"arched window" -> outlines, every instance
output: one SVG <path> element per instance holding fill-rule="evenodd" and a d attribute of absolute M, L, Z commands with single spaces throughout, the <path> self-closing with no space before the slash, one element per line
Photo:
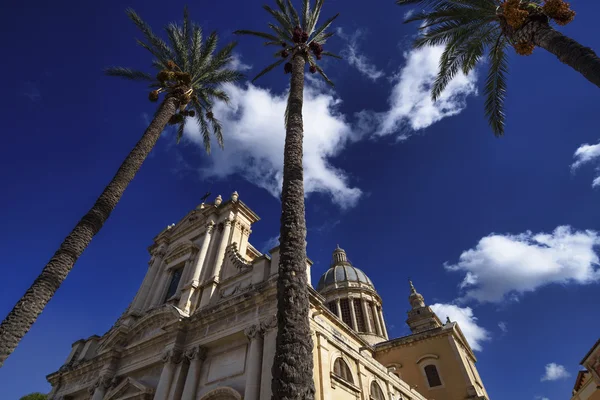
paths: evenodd
<path fill-rule="evenodd" d="M 431 364 L 426 366 L 425 365 L 424 369 L 428 382 L 429 387 L 433 388 L 434 387 L 440 386 L 442 385 L 440 377 L 437 369 L 435 365 Z"/>
<path fill-rule="evenodd" d="M 346 363 L 346 362 L 341 359 L 343 358 L 337 358 L 334 363 L 334 366 L 333 373 L 340 378 L 350 383 L 354 383 L 350 369 Z"/>
<path fill-rule="evenodd" d="M 370 399 L 373 400 L 385 400 L 385 398 L 383 392 L 377 382 L 373 381 L 371 384 L 370 389 Z"/>

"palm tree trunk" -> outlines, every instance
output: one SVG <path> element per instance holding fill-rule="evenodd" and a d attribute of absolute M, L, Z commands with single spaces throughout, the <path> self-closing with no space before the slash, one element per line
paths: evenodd
<path fill-rule="evenodd" d="M 178 102 L 175 97 L 169 96 L 161 104 L 154 118 L 140 140 L 126 158 L 111 181 L 106 187 L 93 206 L 66 238 L 31 286 L 0 325 L 0 367 L 17 346 L 65 279 L 77 260 L 106 221 L 117 204 L 128 186 L 155 145 L 170 118 L 177 110 Z"/>
<path fill-rule="evenodd" d="M 309 321 L 309 310 L 310 306 L 306 268 L 306 231 L 303 176 L 303 126 L 302 113 L 305 59 L 297 53 L 292 59 L 291 85 L 289 94 L 284 155 L 281 226 L 280 231 L 280 249 L 279 272 L 277 282 L 277 327 L 276 348 L 272 371 L 272 399 L 283 400 L 313 400 L 315 391 L 313 377 L 313 345 Z"/>
<path fill-rule="evenodd" d="M 583 46 L 574 40 L 564 35 L 550 26 L 546 21 L 536 19 L 525 25 L 517 34 L 520 38 L 524 36 L 535 45 L 548 51 L 556 56 L 559 60 L 568 65 L 583 75 L 584 77 L 600 88 L 600 59 L 592 49 Z"/>

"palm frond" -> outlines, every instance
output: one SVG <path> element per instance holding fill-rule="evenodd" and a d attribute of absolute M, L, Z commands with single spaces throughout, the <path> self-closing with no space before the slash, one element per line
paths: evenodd
<path fill-rule="evenodd" d="M 214 114 L 210 119 L 208 115 L 207 118 L 211 125 L 214 134 L 218 144 L 221 149 L 224 149 L 224 141 L 222 133 L 222 127 L 219 120 L 214 117 Z"/>
<path fill-rule="evenodd" d="M 308 25 L 310 21 L 311 12 L 310 8 L 310 4 L 309 0 L 303 0 L 302 19 L 302 28 L 306 31 L 308 32 Z"/>
<path fill-rule="evenodd" d="M 183 117 L 183 118 L 182 122 L 178 124 L 177 134 L 176 139 L 176 143 L 179 144 L 181 139 L 183 136 L 184 132 L 185 124 L 187 117 Z"/>
<path fill-rule="evenodd" d="M 204 88 L 203 92 L 205 92 L 208 96 L 219 100 L 224 102 L 224 103 L 228 104 L 230 103 L 230 99 L 228 95 L 224 90 L 208 86 Z"/>
<path fill-rule="evenodd" d="M 155 35 L 149 25 L 141 19 L 141 18 L 133 9 L 129 8 L 126 11 L 128 16 L 134 23 L 143 34 L 149 43 L 155 50 L 161 56 L 158 58 L 164 59 L 168 61 L 171 58 L 172 54 L 171 50 L 167 44 L 162 40 Z"/>
<path fill-rule="evenodd" d="M 260 37 L 268 40 L 280 43 L 282 39 L 271 34 L 262 32 L 247 30 L 237 30 L 232 33 L 239 35 L 248 35 Z"/>
<path fill-rule="evenodd" d="M 327 76 L 319 65 L 315 64 L 317 71 L 329 85 L 333 87 L 335 86 L 334 84 Z"/>
<path fill-rule="evenodd" d="M 293 42 L 292 38 L 293 40 L 291 33 L 286 30 L 274 24 L 270 23 L 268 25 L 281 39 L 283 41 Z"/>
<path fill-rule="evenodd" d="M 314 41 L 320 44 L 325 44 L 327 40 L 331 37 L 335 35 L 335 33 L 333 32 L 321 32 L 320 34 L 313 37 L 310 41 L 309 43 Z"/>
<path fill-rule="evenodd" d="M 186 6 L 184 6 L 183 19 L 183 26 L 182 31 L 183 41 L 185 44 L 186 51 L 188 51 L 190 46 L 192 45 L 192 29 L 193 31 L 192 25 L 189 20 L 189 13 L 188 9 L 186 4 Z"/>
<path fill-rule="evenodd" d="M 322 8 L 324 1 L 325 0 L 315 0 L 315 6 L 312 12 L 312 13 L 309 26 L 308 25 L 306 31 L 310 36 L 314 32 L 316 25 L 319 19 Z"/>
<path fill-rule="evenodd" d="M 263 8 L 273 16 L 281 26 L 284 29 L 289 32 L 292 32 L 294 27 L 293 26 L 291 20 L 290 21 L 289 16 L 281 12 L 276 11 L 267 5 L 264 5 Z"/>
<path fill-rule="evenodd" d="M 172 57 L 173 56 L 166 57 L 160 52 L 158 51 L 153 47 L 138 39 L 136 41 L 138 45 L 147 50 L 160 61 L 164 64 L 166 64 Z"/>
<path fill-rule="evenodd" d="M 172 45 L 175 51 L 175 61 L 177 65 L 185 71 L 189 71 L 189 62 L 188 51 L 182 31 L 180 27 L 175 24 L 169 24 L 166 29 L 167 34 Z"/>
<path fill-rule="evenodd" d="M 194 24 L 193 27 L 191 49 L 191 56 L 190 54 L 192 66 L 195 66 L 199 64 L 202 52 L 202 31 L 201 27 Z"/>
<path fill-rule="evenodd" d="M 504 105 L 506 94 L 506 76 L 508 72 L 508 58 L 506 52 L 507 41 L 505 37 L 499 35 L 496 43 L 490 51 L 489 55 L 490 63 L 487 79 L 486 79 L 484 92 L 486 96 L 485 105 L 485 113 L 488 118 L 488 121 L 493 131 L 496 136 L 502 136 L 504 133 L 505 120 Z"/>
<path fill-rule="evenodd" d="M 154 82 L 157 80 L 150 75 L 144 72 L 130 69 L 123 67 L 109 67 L 104 70 L 106 75 L 115 77 L 119 77 L 135 81 L 143 81 Z"/>
<path fill-rule="evenodd" d="M 268 66 L 264 69 L 252 79 L 252 82 L 254 82 L 259 78 L 272 70 L 276 67 L 280 65 L 285 61 L 287 61 L 285 59 L 281 59 Z"/>
<path fill-rule="evenodd" d="M 338 55 L 327 51 L 323 51 L 321 54 L 325 56 L 334 57 L 332 58 L 342 59 L 342 57 Z"/>
<path fill-rule="evenodd" d="M 301 22 L 298 14 L 291 1 L 292 0 L 287 0 L 288 15 L 289 14 L 291 18 L 291 19 L 295 25 L 296 26 L 301 26 Z"/>
<path fill-rule="evenodd" d="M 314 36 L 316 37 L 318 36 L 328 28 L 332 23 L 339 15 L 339 13 L 338 13 L 324 22 L 319 28 L 315 30 L 315 32 Z"/>
<path fill-rule="evenodd" d="M 204 110 L 197 100 L 193 99 L 192 104 L 195 109 L 196 113 L 196 118 L 203 138 L 203 142 L 205 150 L 207 154 L 211 154 L 211 147 L 210 132 L 204 115 L 205 111 Z"/>

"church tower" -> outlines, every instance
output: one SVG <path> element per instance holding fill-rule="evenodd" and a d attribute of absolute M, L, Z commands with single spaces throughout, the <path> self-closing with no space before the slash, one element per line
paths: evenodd
<path fill-rule="evenodd" d="M 445 400 L 467 399 L 472 400 L 490 400 L 475 365 L 476 358 L 468 342 L 464 336 L 457 322 L 447 320 L 444 324 L 426 303 L 423 296 L 418 292 L 411 281 L 409 281 L 410 291 L 408 298 L 410 307 L 406 322 L 411 331 L 409 335 L 379 343 L 374 346 L 376 360 L 387 367 L 390 372 L 396 375 L 428 399 Z"/>
<path fill-rule="evenodd" d="M 411 280 L 409 281 L 410 289 L 409 302 L 411 306 L 411 310 L 408 313 L 408 318 L 406 322 L 410 328 L 413 334 L 427 330 L 440 327 L 443 325 L 437 316 L 430 307 L 426 305 L 423 296 L 417 292 Z"/>

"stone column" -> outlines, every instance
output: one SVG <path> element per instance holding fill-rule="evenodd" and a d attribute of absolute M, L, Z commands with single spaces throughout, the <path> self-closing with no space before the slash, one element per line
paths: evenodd
<path fill-rule="evenodd" d="M 340 299 L 338 298 L 339 299 L 335 299 L 336 306 L 337 310 L 337 315 L 340 320 L 342 320 L 342 314 L 341 310 Z"/>
<path fill-rule="evenodd" d="M 189 313 L 191 309 L 191 300 L 194 293 L 200 284 L 200 278 L 206 258 L 214 229 L 215 223 L 212 220 L 207 223 L 206 230 L 204 237 L 198 256 L 190 274 L 191 278 L 184 289 L 179 306 L 179 308 Z"/>
<path fill-rule="evenodd" d="M 353 326 L 351 328 L 355 330 L 356 331 L 358 331 L 358 328 L 357 319 L 354 307 L 354 303 L 355 299 L 350 297 L 349 300 L 349 305 L 351 313 L 351 321 Z"/>
<path fill-rule="evenodd" d="M 263 339 L 260 325 L 252 325 L 244 330 L 245 335 L 247 336 L 250 342 L 249 345 L 247 360 L 246 364 L 247 368 L 246 373 L 246 381 L 244 395 L 244 400 L 260 400 L 260 399 L 262 364 L 263 350 Z"/>
<path fill-rule="evenodd" d="M 272 371 L 271 371 L 274 359 L 276 343 L 277 327 L 277 320 L 275 314 L 265 320 L 261 324 L 261 328 L 264 333 L 263 355 L 262 360 L 262 368 L 260 394 L 260 399 L 271 399 L 272 390 L 271 392 Z"/>
<path fill-rule="evenodd" d="M 190 349 L 185 352 L 185 356 L 189 361 L 189 367 L 182 395 L 180 400 L 196 400 L 196 394 L 199 381 L 201 368 L 203 363 L 206 358 L 206 348 L 197 346 Z"/>
<path fill-rule="evenodd" d="M 374 327 L 371 326 L 371 323 L 369 318 L 368 307 L 367 301 L 365 299 L 361 299 L 361 305 L 363 309 L 364 318 L 365 318 L 366 329 L 368 333 L 372 333 L 374 331 Z"/>
<path fill-rule="evenodd" d="M 378 307 L 378 313 L 382 330 L 383 335 L 387 340 L 388 336 L 387 330 L 383 316 L 382 309 L 381 307 Z"/>
<path fill-rule="evenodd" d="M 144 311 L 148 295 L 156 277 L 157 273 L 160 269 L 164 255 L 166 254 L 166 245 L 162 244 L 153 252 L 150 262 L 149 269 L 147 272 L 139 291 L 132 304 L 131 311 Z"/>
<path fill-rule="evenodd" d="M 232 220 L 228 219 L 223 222 L 223 230 L 216 255 L 214 268 L 207 284 L 203 291 L 200 305 L 201 307 L 209 303 L 209 302 L 216 290 L 220 278 L 221 270 L 224 261 L 224 257 L 228 242 L 231 230 Z"/>
<path fill-rule="evenodd" d="M 380 325 L 379 316 L 378 312 L 377 307 L 373 301 L 371 304 L 371 307 L 374 318 L 376 331 L 376 335 L 383 336 L 382 330 Z"/>
<path fill-rule="evenodd" d="M 106 393 L 107 388 L 110 386 L 112 377 L 104 374 L 97 378 L 92 387 L 87 390 L 91 396 L 91 400 L 103 400 Z"/>
<path fill-rule="evenodd" d="M 157 388 L 155 393 L 154 400 L 167 400 L 168 398 L 169 390 L 173 379 L 174 367 L 177 361 L 179 361 L 179 354 L 175 353 L 172 349 L 165 352 L 162 358 L 164 365 L 160 377 Z"/>
<path fill-rule="evenodd" d="M 217 280 L 219 280 L 222 266 L 223 265 L 225 252 L 227 247 L 232 225 L 232 220 L 228 219 L 223 222 L 224 226 L 219 247 L 217 253 L 215 261 L 215 266 L 212 277 Z"/>
<path fill-rule="evenodd" d="M 330 358 L 327 338 L 317 331 L 317 340 L 316 347 L 318 351 L 319 363 L 314 368 L 319 368 L 320 382 L 321 385 L 320 390 L 316 390 L 319 395 L 318 400 L 329 400 L 328 394 L 330 394 L 332 389 L 331 386 L 331 381 L 330 374 L 332 370 L 330 363 Z"/>

